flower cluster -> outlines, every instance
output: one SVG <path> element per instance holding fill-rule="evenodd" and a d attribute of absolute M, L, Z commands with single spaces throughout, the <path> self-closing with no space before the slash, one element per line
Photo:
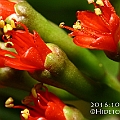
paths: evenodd
<path fill-rule="evenodd" d="M 53 94 L 54 93 L 48 92 L 48 91 L 47 87 L 42 85 L 43 84 L 36 84 L 32 89 L 30 95 L 25 97 L 22 102 L 24 105 L 19 106 L 15 105 L 14 106 L 13 99 L 11 97 L 5 102 L 5 106 L 9 108 L 17 108 L 22 109 L 21 114 L 21 120 L 66 120 L 65 115 L 64 117 L 63 109 L 65 105 L 58 97 Z"/>
<path fill-rule="evenodd" d="M 8 51 L 6 50 L 0 49 L 0 59 L 2 62 L 0 63 L 0 67 L 9 67 L 21 70 L 25 70 L 30 72 L 34 72 L 36 70 L 44 70 L 44 64 L 46 57 L 51 51 L 47 46 L 42 39 L 35 30 L 34 32 L 33 30 L 33 34 L 28 31 L 27 27 L 23 24 L 19 22 L 14 23 L 13 19 L 12 21 L 11 24 L 7 24 L 3 26 L 4 34 L 2 38 L 4 40 L 6 48 L 14 48 L 15 50 L 15 52 Z M 16 30 L 15 28 L 18 24 L 22 26 L 25 29 L 23 30 Z M 1 22 L 3 22 L 2 20 Z"/>
<path fill-rule="evenodd" d="M 108 51 L 112 52 L 116 52 L 118 48 L 118 44 L 120 37 L 120 20 L 115 11 L 113 7 L 110 3 L 109 0 L 96 0 L 96 2 L 93 0 L 88 0 L 89 5 L 91 2 L 95 7 L 94 12 L 88 11 L 78 11 L 77 14 L 77 20 L 75 24 L 74 23 L 73 28 L 66 26 L 65 27 L 63 21 L 60 25 L 60 27 L 65 28 L 72 31 L 72 33 L 69 33 L 71 34 L 69 35 L 74 37 L 73 40 L 76 45 L 87 48 L 92 49 L 96 49 Z"/>

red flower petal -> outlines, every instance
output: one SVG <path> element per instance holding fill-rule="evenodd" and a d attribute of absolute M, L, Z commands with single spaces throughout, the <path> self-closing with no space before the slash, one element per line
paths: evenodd
<path fill-rule="evenodd" d="M 117 49 L 117 47 L 112 37 L 108 36 L 105 36 L 101 37 L 97 38 L 99 39 L 95 39 L 97 40 L 93 42 L 89 45 L 92 46 L 99 49 L 109 51 L 115 52 Z M 111 41 L 111 42 L 110 43 L 110 41 Z M 104 43 L 104 44 L 103 45 L 103 43 Z"/>
<path fill-rule="evenodd" d="M 115 11 L 113 7 L 110 3 L 109 0 L 102 0 L 104 5 L 105 6 L 99 6 L 102 12 L 102 13 L 104 16 L 107 22 L 109 23 L 109 22 L 111 15 L 111 14 L 115 14 Z M 107 11 L 107 12 L 106 13 L 106 11 Z"/>
<path fill-rule="evenodd" d="M 77 44 L 79 46 L 89 48 L 95 48 L 89 45 L 95 40 L 95 39 L 89 36 L 76 36 L 73 40 L 75 44 Z"/>
<path fill-rule="evenodd" d="M 87 48 L 94 49 L 105 50 L 114 52 L 117 48 L 116 44 L 114 42 L 113 38 L 109 36 L 106 36 L 100 37 L 96 39 L 92 37 L 88 36 L 76 36 L 73 40 L 75 44 L 77 44 L 79 46 Z M 110 41 L 112 42 L 109 42 Z"/>
<path fill-rule="evenodd" d="M 88 27 L 88 32 L 90 28 L 91 30 L 95 31 L 100 32 L 100 33 L 105 32 L 110 32 L 106 25 L 105 24 L 100 17 L 101 16 L 96 15 L 94 12 L 86 11 L 78 11 L 77 14 L 78 21 L 79 19 L 81 22 L 81 26 L 85 28 L 86 30 Z"/>
<path fill-rule="evenodd" d="M 112 6 L 108 0 L 103 0 L 104 6 L 100 7 L 101 11 L 102 11 L 102 15 L 106 21 L 109 25 L 109 29 L 112 31 L 115 31 L 117 29 L 120 22 L 119 18 L 115 11 L 113 6 Z"/>
<path fill-rule="evenodd" d="M 3 67 L 9 67 L 20 70 L 26 70 L 30 72 L 35 71 L 33 70 L 38 69 L 36 67 L 29 65 L 24 64 L 18 59 L 6 57 L 5 56 L 4 61 L 3 65 L 4 63 Z"/>
<path fill-rule="evenodd" d="M 42 55 L 38 52 L 40 51 L 37 51 L 34 47 L 30 47 L 20 58 L 21 62 L 24 62 L 22 63 L 27 64 L 35 67 L 36 65 L 36 68 L 43 69 L 44 69 L 44 62 L 41 58 Z M 45 59 L 44 58 L 44 60 L 45 60 Z"/>
<path fill-rule="evenodd" d="M 45 69 L 44 64 L 45 60 L 47 55 L 52 52 L 47 46 L 45 43 L 38 34 L 38 33 L 34 31 L 34 33 L 29 33 L 28 29 L 27 28 L 24 24 L 17 22 L 17 24 L 19 24 L 25 29 L 23 30 L 12 30 L 7 32 L 3 37 L 4 42 L 11 45 L 8 45 L 8 47 L 13 48 L 16 50 L 16 53 L 8 51 L 2 50 L 1 51 L 0 55 L 4 58 L 5 56 L 5 67 L 6 66 L 21 70 L 26 70 L 30 72 L 32 72 L 36 70 L 43 70 Z M 7 56 L 6 58 L 5 55 L 8 54 L 12 56 L 12 57 Z M 11 37 L 6 38 L 5 35 L 9 36 Z"/>
<path fill-rule="evenodd" d="M 63 107 L 62 110 L 59 106 L 59 104 L 55 104 L 54 102 L 49 102 L 48 105 L 47 110 L 46 108 L 45 115 L 47 120 L 66 120 L 66 119 L 63 112 Z"/>
<path fill-rule="evenodd" d="M 5 67 L 5 59 L 4 58 L 0 56 L 0 68 Z"/>
<path fill-rule="evenodd" d="M 43 61 L 43 63 L 45 59 L 48 54 L 51 53 L 51 50 L 47 47 L 45 43 L 36 31 L 32 31 L 34 32 L 34 37 L 33 35 L 34 39 L 33 37 L 35 43 L 36 49 L 37 49 L 40 54 L 41 52 L 41 56 Z"/>
<path fill-rule="evenodd" d="M 14 7 L 15 3 L 13 2 L 11 2 L 7 0 L 0 0 L 0 17 L 1 15 L 3 19 L 7 19 L 5 18 L 14 13 L 15 13 Z"/>

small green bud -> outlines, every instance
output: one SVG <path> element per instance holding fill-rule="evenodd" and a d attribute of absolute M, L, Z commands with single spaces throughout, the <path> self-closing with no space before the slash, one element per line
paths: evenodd
<path fill-rule="evenodd" d="M 66 120 L 85 120 L 85 119 L 79 110 L 73 107 L 65 106 L 63 110 L 64 112 L 64 114 L 66 118 Z"/>

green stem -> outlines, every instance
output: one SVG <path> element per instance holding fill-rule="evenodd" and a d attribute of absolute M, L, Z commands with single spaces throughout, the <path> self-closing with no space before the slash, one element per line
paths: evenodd
<path fill-rule="evenodd" d="M 46 84 L 45 86 L 47 86 L 48 90 L 48 91 L 53 93 L 61 99 L 66 101 L 67 99 L 67 101 L 70 100 L 68 101 L 78 100 L 78 98 L 66 91 L 62 89 L 49 85 Z"/>
<path fill-rule="evenodd" d="M 107 85 L 115 90 L 120 92 L 120 84 L 119 80 L 111 75 L 112 74 L 107 73 L 106 74 L 103 80 L 102 79 L 102 83 L 106 84 Z"/>
<path fill-rule="evenodd" d="M 118 80 L 120 81 L 120 64 L 119 62 L 119 67 L 117 75 Z"/>
<path fill-rule="evenodd" d="M 80 111 L 73 107 L 66 106 L 63 108 L 63 112 L 65 116 L 66 120 L 87 120 L 87 119 L 83 117 L 82 113 Z"/>
<path fill-rule="evenodd" d="M 116 101 L 116 100 L 120 101 L 120 92 L 117 92 L 120 90 L 114 90 L 107 86 L 98 82 L 96 82 L 87 77 L 77 69 L 75 65 L 70 61 L 69 60 L 63 51 L 57 46 L 49 43 L 49 44 L 46 45 L 52 50 L 52 53 L 48 54 L 46 58 L 45 65 L 44 65 L 46 69 L 43 71 L 37 71 L 33 73 L 30 73 L 31 76 L 37 80 L 44 83 L 52 85 L 56 87 L 61 88 L 71 93 L 81 99 L 88 101 L 98 101 L 103 102 L 108 101 L 108 102 L 112 101 Z M 110 77 L 109 77 L 110 79 L 114 81 L 115 80 Z M 113 93 L 115 97 L 113 98 L 112 99 Z M 108 88 L 110 92 L 108 95 L 108 90 Z M 107 93 L 107 94 L 104 94 L 104 92 Z M 107 82 L 107 77 L 106 80 Z"/>
<path fill-rule="evenodd" d="M 0 68 L 0 86 L 9 87 L 16 88 L 21 90 L 28 91 L 28 92 L 32 90 L 31 89 L 34 85 L 38 83 L 38 81 L 37 81 L 31 77 L 30 76 L 26 71 L 21 71 L 13 69 L 7 67 L 5 68 Z M 46 85 L 49 91 L 55 94 L 60 98 L 63 100 L 74 100 L 79 99 L 77 98 L 71 94 L 64 90 L 48 85 Z"/>
<path fill-rule="evenodd" d="M 30 91 L 33 86 L 34 85 L 39 82 L 35 81 L 37 80 L 31 79 L 31 78 L 27 72 L 25 71 L 21 71 L 17 70 L 7 67 L 3 68 L 0 68 L 0 85 L 6 86 L 7 87 L 11 87 L 27 91 Z"/>

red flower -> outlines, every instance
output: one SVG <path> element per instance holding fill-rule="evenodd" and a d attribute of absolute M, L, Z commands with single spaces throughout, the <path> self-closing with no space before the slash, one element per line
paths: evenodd
<path fill-rule="evenodd" d="M 36 31 L 33 31 L 33 34 L 29 33 L 28 29 L 27 28 L 24 24 L 17 22 L 17 24 L 19 24 L 25 29 L 23 30 L 9 30 L 9 27 L 7 27 L 8 31 L 3 36 L 3 40 L 5 41 L 6 45 L 6 47 L 11 48 L 13 48 L 17 51 L 15 52 L 11 52 L 6 50 L 0 49 L 0 59 L 2 62 L 0 63 L 0 67 L 4 67 L 6 66 L 17 69 L 21 70 L 25 70 L 31 72 L 35 71 L 36 70 L 44 70 L 44 64 L 46 57 L 51 51 L 40 37 Z"/>
<path fill-rule="evenodd" d="M 48 90 L 45 86 L 41 86 L 41 84 L 37 84 L 34 88 L 32 88 L 31 94 L 29 96 L 25 97 L 25 99 L 21 102 L 25 105 L 23 106 L 15 106 L 13 103 L 13 99 L 11 97 L 6 101 L 5 105 L 6 107 L 15 108 L 19 108 L 24 110 L 22 111 L 21 112 L 21 119 L 24 120 L 66 120 L 65 115 L 64 117 L 63 109 L 65 105 L 59 98 L 52 93 L 50 92 L 48 92 Z M 44 87 L 45 91 L 41 90 L 42 87 L 43 89 Z"/>
<path fill-rule="evenodd" d="M 88 0 L 89 3 L 93 3 L 95 7 L 95 12 L 87 11 L 78 11 L 77 14 L 77 21 L 73 26 L 73 28 L 67 27 L 69 26 L 64 26 L 62 22 L 60 25 L 63 29 L 64 28 L 71 30 L 73 32 L 69 35 L 74 37 L 73 39 L 74 43 L 78 45 L 79 46 L 92 49 L 98 49 L 112 52 L 116 52 L 118 46 L 118 42 L 120 38 L 120 20 L 118 16 L 116 14 L 114 9 L 110 3 L 109 0 L 97 0 L 95 3 L 94 0 Z"/>
<path fill-rule="evenodd" d="M 16 2 L 11 2 L 8 0 L 0 0 L 0 16 L 3 17 L 1 18 L 5 20 L 8 16 L 15 13 L 14 7 L 15 3 Z"/>

